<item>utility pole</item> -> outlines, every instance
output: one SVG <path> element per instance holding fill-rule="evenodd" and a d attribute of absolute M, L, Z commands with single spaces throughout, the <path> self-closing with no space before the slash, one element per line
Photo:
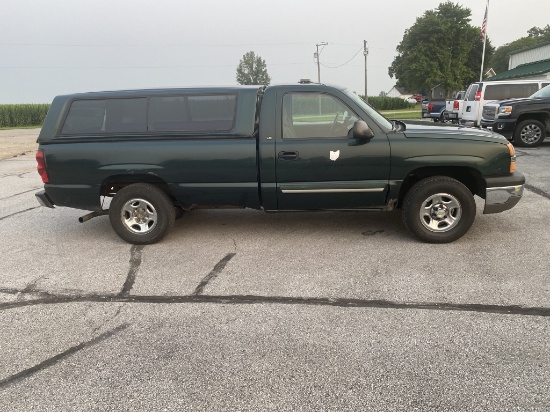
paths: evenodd
<path fill-rule="evenodd" d="M 365 100 L 368 104 L 367 84 L 367 65 L 368 47 L 367 42 L 368 41 L 364 40 L 364 49 L 363 53 L 365 58 Z"/>
<path fill-rule="evenodd" d="M 317 60 L 318 76 L 318 83 L 320 83 L 320 64 L 319 57 L 320 53 L 319 50 L 319 46 L 325 46 L 329 44 L 326 42 L 322 42 L 318 44 L 316 44 L 316 50 L 317 50 L 314 56 Z"/>

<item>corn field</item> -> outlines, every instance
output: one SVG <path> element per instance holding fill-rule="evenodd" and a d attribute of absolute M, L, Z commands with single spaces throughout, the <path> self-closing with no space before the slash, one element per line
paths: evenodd
<path fill-rule="evenodd" d="M 29 126 L 41 126 L 45 118 L 49 108 L 50 104 L 4 104 L 0 106 L 0 128 L 22 127 Z"/>

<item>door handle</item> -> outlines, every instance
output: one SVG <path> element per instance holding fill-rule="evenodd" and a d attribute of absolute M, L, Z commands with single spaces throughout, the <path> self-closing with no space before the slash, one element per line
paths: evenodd
<path fill-rule="evenodd" d="M 298 159 L 299 154 L 298 152 L 288 151 L 282 151 L 278 153 L 278 159 L 283 160 L 294 160 Z"/>

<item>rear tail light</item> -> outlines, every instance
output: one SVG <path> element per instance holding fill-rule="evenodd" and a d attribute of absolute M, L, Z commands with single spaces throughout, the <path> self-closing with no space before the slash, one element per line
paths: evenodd
<path fill-rule="evenodd" d="M 459 107 L 459 103 L 456 99 L 453 104 L 453 109 L 457 109 L 458 111 Z"/>
<path fill-rule="evenodd" d="M 428 111 L 429 111 L 431 112 L 434 106 L 435 105 L 431 103 L 429 104 L 428 105 Z"/>
<path fill-rule="evenodd" d="M 475 101 L 480 101 L 481 99 L 481 91 L 477 91 L 479 92 L 476 92 L 475 99 Z"/>
<path fill-rule="evenodd" d="M 44 153 L 42 150 L 38 150 L 36 154 L 37 168 L 38 172 L 42 179 L 43 183 L 49 183 L 49 178 L 47 172 L 45 160 Z"/>

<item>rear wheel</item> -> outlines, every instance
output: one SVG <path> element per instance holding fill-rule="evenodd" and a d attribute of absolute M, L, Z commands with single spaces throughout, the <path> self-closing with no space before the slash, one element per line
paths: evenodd
<path fill-rule="evenodd" d="M 175 211 L 171 200 L 162 190 L 155 186 L 149 184 L 137 183 L 124 187 L 114 196 L 109 209 L 109 216 L 111 224 L 116 233 L 126 242 L 139 245 L 155 243 L 164 237 L 173 225 L 175 220 Z"/>
<path fill-rule="evenodd" d="M 402 208 L 402 220 L 408 230 L 419 239 L 429 243 L 448 243 L 460 238 L 467 232 L 473 223 L 476 213 L 476 206 L 472 194 L 469 189 L 457 180 L 443 176 L 437 176 L 424 179 L 414 185 L 406 194 Z"/>
<path fill-rule="evenodd" d="M 535 147 L 541 144 L 544 139 L 546 135 L 546 131 L 543 123 L 537 120 L 531 119 L 521 121 L 514 131 L 514 142 L 517 146 L 526 147 Z"/>

